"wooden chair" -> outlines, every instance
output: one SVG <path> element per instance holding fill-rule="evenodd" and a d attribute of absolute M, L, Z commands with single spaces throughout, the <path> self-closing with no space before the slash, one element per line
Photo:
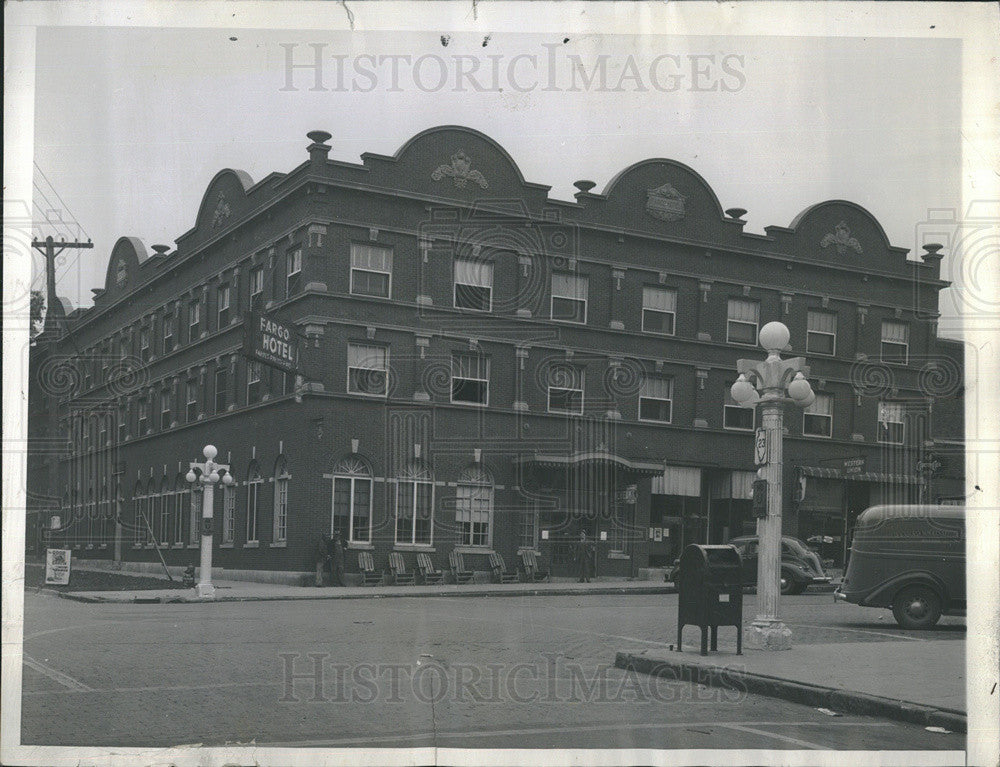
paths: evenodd
<path fill-rule="evenodd" d="M 496 582 L 505 584 L 518 582 L 520 576 L 515 572 L 508 572 L 502 556 L 499 552 L 494 552 L 489 555 L 490 565 L 494 580 Z"/>
<path fill-rule="evenodd" d="M 540 570 L 537 559 L 537 553 L 533 550 L 527 549 L 520 552 L 525 578 L 527 582 L 538 582 L 549 579 L 549 572 Z"/>
<path fill-rule="evenodd" d="M 363 551 L 358 553 L 358 564 L 362 577 L 364 586 L 380 585 L 382 580 L 382 572 L 375 570 L 374 560 L 371 552 L 367 551 Z"/>
<path fill-rule="evenodd" d="M 402 554 L 398 552 L 393 552 L 389 554 L 389 565 L 395 585 L 415 585 L 415 573 L 408 571 Z"/>
<path fill-rule="evenodd" d="M 457 584 L 462 584 L 470 582 L 474 576 L 473 572 L 465 569 L 464 561 L 461 553 L 453 551 L 449 555 L 449 563 L 452 574 Z"/>
<path fill-rule="evenodd" d="M 424 584 L 439 584 L 443 582 L 444 572 L 435 568 L 430 557 L 427 553 L 417 553 L 417 566 Z"/>

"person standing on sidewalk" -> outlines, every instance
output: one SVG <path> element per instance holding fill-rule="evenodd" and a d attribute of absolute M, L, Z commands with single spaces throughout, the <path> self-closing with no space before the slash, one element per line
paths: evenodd
<path fill-rule="evenodd" d="M 322 587 L 324 584 L 324 572 L 329 565 L 330 559 L 330 536 L 325 532 L 323 532 L 318 542 L 314 553 L 315 561 L 315 587 Z"/>
<path fill-rule="evenodd" d="M 592 571 L 591 567 L 593 555 L 593 548 L 587 537 L 586 531 L 581 530 L 579 541 L 577 545 L 577 558 L 579 566 L 579 575 L 578 582 L 590 582 Z"/>
<path fill-rule="evenodd" d="M 342 587 L 346 585 L 344 577 L 345 573 L 345 552 L 339 532 L 334 532 L 331 544 L 331 561 L 332 579 L 333 585 Z"/>

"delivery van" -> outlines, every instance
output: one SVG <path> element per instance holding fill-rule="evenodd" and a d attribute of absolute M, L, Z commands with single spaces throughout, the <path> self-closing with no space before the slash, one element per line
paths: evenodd
<path fill-rule="evenodd" d="M 890 608 L 899 626 L 909 629 L 926 629 L 934 626 L 942 614 L 961 612 L 966 608 L 965 572 L 966 552 L 965 506 L 903 505 L 879 505 L 865 510 L 857 519 L 847 569 L 842 582 L 835 593 L 835 599 L 869 607 Z"/>

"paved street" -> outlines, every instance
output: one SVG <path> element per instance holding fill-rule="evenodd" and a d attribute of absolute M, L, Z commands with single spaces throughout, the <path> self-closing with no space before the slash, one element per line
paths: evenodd
<path fill-rule="evenodd" d="M 931 733 L 915 725 L 846 715 L 832 717 L 808 706 L 634 674 L 613 668 L 615 652 L 666 649 L 675 639 L 676 595 L 594 595 L 429 599 L 382 599 L 201 604 L 84 604 L 30 592 L 25 601 L 25 650 L 22 742 L 30 744 L 151 745 L 243 743 L 328 746 L 579 747 L 584 748 L 963 749 L 964 735 Z M 887 652 L 903 641 L 952 640 L 960 653 L 965 619 L 947 618 L 932 632 L 902 632 L 887 613 L 834 604 L 829 594 L 805 595 L 784 600 L 783 613 L 799 644 L 841 643 L 830 663 L 850 663 L 852 644 L 885 642 Z M 747 597 L 747 614 L 752 618 L 754 597 Z"/>

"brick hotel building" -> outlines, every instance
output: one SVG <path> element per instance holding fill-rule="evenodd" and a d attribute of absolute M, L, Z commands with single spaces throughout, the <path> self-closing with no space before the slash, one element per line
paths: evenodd
<path fill-rule="evenodd" d="M 492 139 L 472 129 L 450 126 L 424 131 L 391 156 L 363 154 L 361 165 L 330 159 L 329 133 L 309 133 L 308 159 L 288 173 L 273 173 L 256 183 L 241 171 L 223 170 L 208 184 L 194 224 L 172 248 L 122 236 L 110 252 L 105 282 L 89 308 L 72 309 L 49 288 L 47 324 L 31 351 L 28 546 L 66 545 L 79 556 L 174 565 L 196 564 L 201 500 L 183 477 L 206 443 L 216 444 L 237 483 L 216 493 L 214 565 L 228 571 L 307 572 L 321 531 L 341 530 L 355 570 L 357 550 L 371 550 L 380 568 L 391 551 L 428 553 L 443 570 L 455 548 L 479 572 L 496 550 L 512 569 L 522 548 L 536 549 L 557 576 L 572 573 L 571 542 L 583 528 L 598 540 L 598 575 L 635 576 L 640 568 L 667 565 L 686 542 L 722 542 L 755 529 L 752 504 L 754 410 L 737 406 L 728 396 L 739 357 L 764 358 L 755 338 L 760 325 L 778 319 L 791 328 L 790 354 L 806 356 L 816 400 L 806 411 L 786 414 L 784 520 L 786 535 L 832 538 L 827 555 L 839 560 L 855 514 L 876 501 L 950 498 L 963 493 L 962 345 L 936 336 L 941 253 L 931 244 L 917 261 L 890 243 L 873 215 L 849 201 L 827 201 L 805 209 L 791 224 L 746 234 L 741 209 L 726 210 L 701 176 L 678 162 L 653 158 L 624 169 L 599 195 L 583 180 L 573 201 L 550 199 L 547 186 L 526 181 L 511 157 Z M 243 324 L 252 308 L 299 328 L 299 376 L 254 363 L 242 354 Z"/>

